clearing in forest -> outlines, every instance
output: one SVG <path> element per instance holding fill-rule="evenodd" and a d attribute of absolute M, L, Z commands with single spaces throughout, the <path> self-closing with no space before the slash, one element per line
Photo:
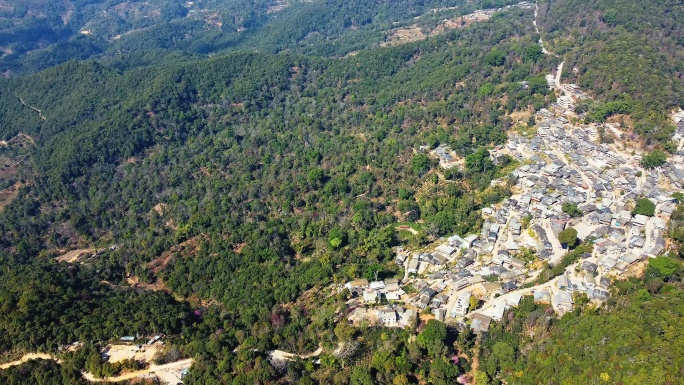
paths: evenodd
<path fill-rule="evenodd" d="M 73 250 L 59 256 L 55 258 L 58 262 L 65 261 L 63 262 L 73 263 L 78 262 L 81 258 L 95 254 L 102 250 L 92 248 L 94 249 L 83 249 Z"/>
<path fill-rule="evenodd" d="M 144 344 L 142 345 L 108 345 L 101 353 L 107 357 L 108 357 L 108 362 L 113 363 L 120 362 L 128 359 L 132 359 L 138 361 L 151 362 L 155 355 L 159 349 L 157 344 L 151 345 Z"/>

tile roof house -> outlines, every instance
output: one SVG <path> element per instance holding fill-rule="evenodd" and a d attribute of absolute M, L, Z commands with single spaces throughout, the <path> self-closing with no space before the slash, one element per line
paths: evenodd
<path fill-rule="evenodd" d="M 590 299 L 607 300 L 610 295 L 610 293 L 606 290 L 599 288 L 595 288 L 587 290 L 587 295 Z"/>
<path fill-rule="evenodd" d="M 503 283 L 502 287 L 506 292 L 510 292 L 517 289 L 517 285 L 515 281 L 510 281 Z"/>
<path fill-rule="evenodd" d="M 435 308 L 433 311 L 435 318 L 438 321 L 444 322 L 446 313 L 446 309 L 440 308 Z"/>
<path fill-rule="evenodd" d="M 456 303 L 453 307 L 451 311 L 451 317 L 461 317 L 465 316 L 468 312 L 470 304 L 471 292 L 466 292 L 460 294 L 457 299 Z"/>
<path fill-rule="evenodd" d="M 551 300 L 553 308 L 562 313 L 572 311 L 574 306 L 574 301 L 570 292 L 564 291 L 560 291 L 553 295 Z"/>
<path fill-rule="evenodd" d="M 534 295 L 534 300 L 536 303 L 549 304 L 551 303 L 551 296 L 549 292 L 545 290 L 541 290 L 543 291 L 535 291 L 533 295 Z"/>
<path fill-rule="evenodd" d="M 380 322 L 384 325 L 388 326 L 392 326 L 396 325 L 399 319 L 397 312 L 393 309 L 379 309 L 377 312 Z"/>
<path fill-rule="evenodd" d="M 632 223 L 636 226 L 642 227 L 645 226 L 648 220 L 648 217 L 644 215 L 638 214 L 632 219 Z"/>
<path fill-rule="evenodd" d="M 410 274 L 416 274 L 418 273 L 419 265 L 419 260 L 416 258 L 412 258 L 409 262 L 408 264 L 407 271 Z"/>
<path fill-rule="evenodd" d="M 437 246 L 435 250 L 436 252 L 437 253 L 445 258 L 450 258 L 455 254 L 456 250 L 454 247 L 444 244 Z"/>
<path fill-rule="evenodd" d="M 385 291 L 394 291 L 399 289 L 400 288 L 399 283 L 399 279 L 397 278 L 393 278 L 391 279 L 386 279 L 384 282 L 385 287 Z"/>
<path fill-rule="evenodd" d="M 355 279 L 357 280 L 350 281 L 345 284 L 345 287 L 349 289 L 356 288 L 362 288 L 368 286 L 369 284 L 368 280 L 364 279 Z"/>
<path fill-rule="evenodd" d="M 364 291 L 363 295 L 363 299 L 365 303 L 376 303 L 378 299 L 378 294 L 376 291 L 372 290 L 370 291 Z"/>
<path fill-rule="evenodd" d="M 479 311 L 485 315 L 498 322 L 502 320 L 504 313 L 507 307 L 506 303 L 502 300 L 496 300 L 496 302 L 490 307 L 484 310 Z"/>
<path fill-rule="evenodd" d="M 472 318 L 470 325 L 471 329 L 476 333 L 480 334 L 488 331 L 491 322 L 491 318 L 487 316 L 480 314 L 475 314 Z"/>
<path fill-rule="evenodd" d="M 593 273 L 597 271 L 598 267 L 596 264 L 588 261 L 584 261 L 582 264 L 582 270 L 583 270 L 587 272 Z"/>

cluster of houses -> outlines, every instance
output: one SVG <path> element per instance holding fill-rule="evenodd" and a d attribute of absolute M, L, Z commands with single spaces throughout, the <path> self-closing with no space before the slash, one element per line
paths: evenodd
<path fill-rule="evenodd" d="M 377 315 L 379 320 L 383 326 L 392 327 L 404 327 L 413 325 L 417 318 L 418 314 L 416 310 L 409 309 L 395 305 L 387 305 L 377 309 Z"/>
<path fill-rule="evenodd" d="M 142 338 L 140 335 L 132 336 L 128 335 L 130 336 L 121 336 L 119 340 L 123 342 L 133 342 Z M 162 337 L 161 335 L 156 335 L 148 339 L 147 344 L 148 345 L 152 345 L 158 342 L 162 345 L 164 344 L 162 340 L 161 341 Z"/>
<path fill-rule="evenodd" d="M 400 282 L 398 278 L 393 278 L 382 281 L 374 281 L 369 283 L 367 279 L 357 279 L 346 283 L 345 288 L 349 290 L 352 297 L 362 298 L 364 302 L 372 304 L 381 302 L 383 298 L 387 301 L 396 301 L 400 300 L 402 296 L 406 294 L 400 286 Z"/>
<path fill-rule="evenodd" d="M 457 165 L 457 158 L 455 153 L 450 149 L 448 145 L 440 145 L 430 152 L 439 160 L 441 168 L 448 169 Z M 429 151 L 429 147 L 424 146 L 419 149 L 425 151 Z"/>
<path fill-rule="evenodd" d="M 582 265 L 580 273 L 576 274 L 566 273 L 543 285 L 526 290 L 513 290 L 490 301 L 489 305 L 473 312 L 470 316 L 471 322 L 470 326 L 476 332 L 486 332 L 492 321 L 501 321 L 506 310 L 519 305 L 523 295 L 532 295 L 536 303 L 550 305 L 554 311 L 561 315 L 574 310 L 575 294 L 585 294 L 589 300 L 606 301 L 610 295 L 609 288 L 612 279 L 606 275 L 596 275 L 596 266 L 590 266 L 585 261 Z M 457 305 L 452 311 L 452 317 L 462 317 L 467 315 L 469 309 L 462 303 L 471 293 L 466 293 L 459 297 Z"/>
<path fill-rule="evenodd" d="M 518 305 L 524 295 L 533 295 L 535 302 L 548 304 L 560 314 L 573 310 L 576 295 L 582 294 L 591 300 L 606 301 L 611 280 L 629 273 L 634 266 L 665 251 L 664 233 L 670 216 L 677 206 L 671 194 L 684 178 L 684 158 L 676 153 L 662 168 L 647 171 L 640 168 L 638 155 L 628 155 L 611 146 L 601 143 L 597 125 L 571 124 L 573 102 L 588 97 L 575 85 L 562 85 L 563 96 L 550 110 L 542 109 L 537 114 L 537 131 L 535 136 L 513 135 L 507 144 L 492 151 L 494 160 L 504 154 L 518 158 L 523 164 L 509 176 L 515 183 L 512 196 L 501 203 L 482 209 L 484 223 L 480 233 L 463 237 L 456 235 L 444 239 L 430 251 L 413 252 L 397 249 L 396 263 L 405 268 L 404 285 L 411 285 L 410 295 L 402 291 L 398 282 L 368 283 L 355 288 L 367 304 L 376 304 L 383 296 L 389 304 L 378 308 L 378 317 L 385 326 L 406 325 L 404 314 L 409 310 L 432 313 L 437 320 L 462 323 L 467 318 L 471 328 L 478 332 L 485 332 L 492 321 L 500 321 L 507 309 Z M 559 263 L 568 250 L 558 239 L 559 233 L 570 227 L 577 230 L 579 238 L 593 240 L 593 252 L 581 254 L 579 261 L 567 268 L 565 273 L 544 284 L 528 287 L 534 279 L 539 260 L 554 264 Z M 632 211 L 637 199 L 648 198 L 656 207 L 655 216 L 633 215 Z M 448 149 L 440 147 L 435 152 L 442 162 L 453 162 Z M 684 122 L 676 130 L 684 144 Z M 565 204 L 573 208 L 564 212 Z"/>
<path fill-rule="evenodd" d="M 390 327 L 403 327 L 411 325 L 417 317 L 417 312 L 412 309 L 408 309 L 396 305 L 396 301 L 401 301 L 406 294 L 400 285 L 401 281 L 397 278 L 383 280 L 370 282 L 365 279 L 357 279 L 346 283 L 344 286 L 350 293 L 353 298 L 360 300 L 365 304 L 370 305 L 376 305 L 382 303 L 386 304 L 377 308 L 376 311 L 377 319 L 382 325 Z"/>
<path fill-rule="evenodd" d="M 560 314 L 573 310 L 575 294 L 582 293 L 592 300 L 605 301 L 609 296 L 610 277 L 618 277 L 629 272 L 631 267 L 665 251 L 666 244 L 663 236 L 670 216 L 676 207 L 672 194 L 673 188 L 680 188 L 684 175 L 684 159 L 678 152 L 661 168 L 647 172 L 639 167 L 640 156 L 626 156 L 611 149 L 608 145 L 598 143 L 598 129 L 593 125 L 573 125 L 565 116 L 572 116 L 573 100 L 587 98 L 585 94 L 574 85 L 563 85 L 564 94 L 553 108 L 555 113 L 543 109 L 538 114 L 537 136 L 531 138 L 518 136 L 509 141 L 504 151 L 526 163 L 513 173 L 519 192 L 499 206 L 483 210 L 489 217 L 483 228 L 480 238 L 489 242 L 506 239 L 502 244 L 507 252 L 514 252 L 524 245 L 534 247 L 539 258 L 553 262 L 558 253 L 554 244 L 560 231 L 567 227 L 575 227 L 582 238 L 591 237 L 595 239 L 593 253 L 584 253 L 574 271 L 569 270 L 547 286 L 530 290 L 536 302 L 549 304 Z M 505 294 L 471 316 L 471 327 L 477 331 L 485 331 L 492 319 L 498 322 L 506 309 L 515 305 L 519 298 L 515 291 L 510 294 Z M 639 198 L 646 198 L 656 205 L 656 216 L 633 215 L 630 210 Z M 581 218 L 572 218 L 562 211 L 565 202 L 574 203 L 581 213 Z M 519 218 L 527 218 L 527 225 L 534 237 L 533 243 L 522 230 Z M 465 314 L 464 306 L 456 306 L 452 311 L 455 316 Z M 684 123 L 676 129 L 684 144 Z M 496 261 L 501 248 L 489 246 Z M 508 230 L 501 233 L 501 226 L 506 226 Z"/>

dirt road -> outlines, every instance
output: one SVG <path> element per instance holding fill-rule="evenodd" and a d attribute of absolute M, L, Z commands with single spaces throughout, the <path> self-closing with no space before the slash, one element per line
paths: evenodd
<path fill-rule="evenodd" d="M 183 369 L 188 368 L 192 365 L 193 359 L 186 359 L 179 361 L 162 365 L 152 365 L 147 369 L 126 373 L 117 377 L 97 378 L 87 372 L 82 372 L 83 377 L 89 381 L 94 382 L 115 382 L 137 378 L 139 376 L 151 373 L 162 372 L 166 372 L 170 370 L 175 370 L 179 371 Z"/>
<path fill-rule="evenodd" d="M 292 360 L 298 357 L 304 359 L 315 357 L 321 354 L 323 350 L 321 346 L 313 352 L 307 354 L 301 355 L 296 354 L 283 351 L 279 350 L 270 351 L 269 355 L 271 358 L 279 360 Z"/>
<path fill-rule="evenodd" d="M 31 360 L 40 359 L 50 360 L 54 360 L 58 363 L 61 363 L 61 361 L 55 357 L 49 354 L 41 353 L 31 353 L 23 356 L 21 359 L 0 365 L 0 370 L 9 368 L 10 367 L 20 365 L 27 362 Z"/>
<path fill-rule="evenodd" d="M 192 365 L 193 359 L 186 359 L 179 361 L 162 365 L 152 365 L 147 369 L 126 373 L 120 376 L 104 378 L 97 378 L 88 372 L 82 372 L 82 376 L 87 380 L 91 382 L 115 382 L 133 379 L 139 376 L 152 373 L 156 375 L 165 382 L 172 382 L 176 380 L 180 381 L 180 374 L 181 370 L 188 368 Z M 59 364 L 62 361 L 53 355 L 42 353 L 31 353 L 23 356 L 21 359 L 0 365 L 0 370 L 23 364 L 31 360 L 39 359 L 54 360 Z"/>

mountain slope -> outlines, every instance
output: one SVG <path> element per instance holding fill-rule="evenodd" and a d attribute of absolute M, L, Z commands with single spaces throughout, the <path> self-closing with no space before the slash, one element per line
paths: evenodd
<path fill-rule="evenodd" d="M 684 74 L 681 64 L 684 60 L 683 27 L 684 8 L 681 3 L 672 1 L 623 1 L 605 0 L 590 2 L 571 0 L 554 0 L 539 2 L 539 23 L 544 39 L 555 53 L 567 60 L 563 77 L 569 82 L 573 82 L 589 90 L 603 102 L 627 99 L 630 105 L 634 131 L 642 136 L 646 145 L 658 144 L 667 146 L 674 129 L 668 124 L 670 112 L 682 106 L 684 98 Z"/>
<path fill-rule="evenodd" d="M 450 176 L 449 188 L 414 197 L 412 191 L 427 180 L 440 179 L 431 160 L 412 151 L 423 143 L 456 142 L 463 157 L 488 144 L 502 144 L 513 121 L 506 115 L 532 104 L 544 105 L 551 98 L 546 89 L 526 89 L 519 83 L 551 68 L 545 58 L 525 59 L 525 48 L 535 45 L 530 19 L 532 11 L 516 9 L 482 23 L 423 42 L 360 52 L 356 56 L 337 59 L 309 57 L 291 54 L 236 53 L 189 63 L 167 63 L 121 72 L 95 62 L 67 63 L 36 74 L 12 79 L 1 89 L 3 137 L 27 133 L 37 142 L 21 178 L 28 184 L 0 218 L 3 251 L 23 261 L 55 255 L 60 249 L 116 245 L 97 258 L 103 267 L 97 277 L 117 284 L 134 275 L 144 282 L 160 282 L 177 295 L 221 304 L 232 331 L 247 330 L 257 322 L 267 322 L 274 307 L 294 300 L 302 291 L 359 274 L 394 274 L 389 247 L 396 243 L 394 224 L 406 217 L 424 220 L 434 236 L 477 229 L 481 220 L 477 210 L 482 202 L 493 202 L 508 194 L 506 187 L 490 187 L 490 180 L 501 176 L 508 162 L 464 169 Z M 296 346 L 296 334 L 271 331 L 256 339 L 262 349 L 271 348 L 273 335 Z M 308 332 L 303 344 L 313 345 L 323 325 L 301 326 Z M 488 64 L 487 53 L 493 48 L 502 53 L 504 63 Z"/>

